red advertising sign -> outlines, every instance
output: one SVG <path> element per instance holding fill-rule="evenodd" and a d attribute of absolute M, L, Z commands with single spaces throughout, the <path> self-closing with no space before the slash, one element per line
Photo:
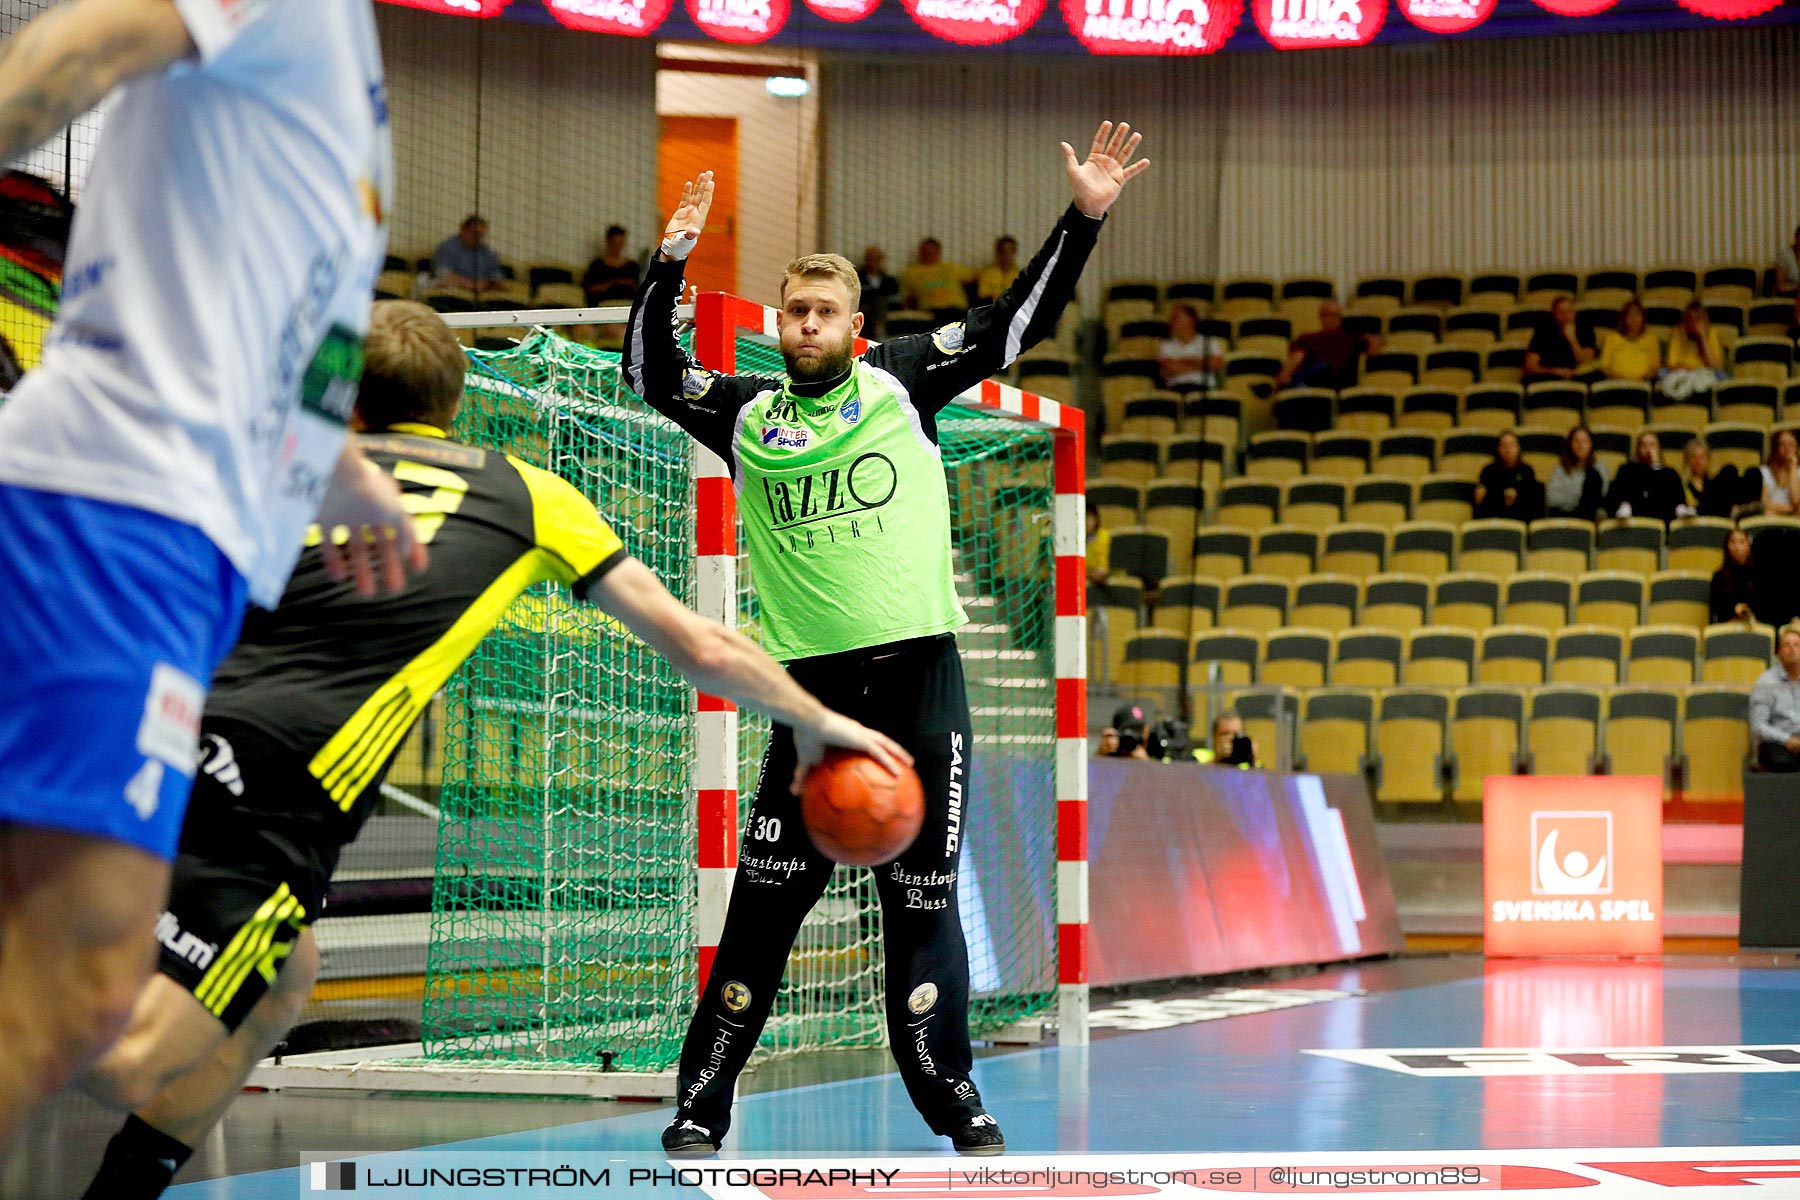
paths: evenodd
<path fill-rule="evenodd" d="M 1546 10 L 1559 15 L 1574 17 L 1582 17 L 1594 15 L 1613 7 L 1619 0 L 1534 0 L 1538 5 Z"/>
<path fill-rule="evenodd" d="M 1569 954 L 1634 955 L 1662 952 L 1662 784 L 1653 777 L 1543 777 L 1488 777 L 1484 787 L 1484 949 L 1489 956 L 1531 956 Z"/>
<path fill-rule="evenodd" d="M 1213 53 L 1221 48 L 1241 23 L 1243 0 L 1062 0 L 1062 12 L 1071 31 L 1090 53 L 1114 55 L 1189 55 Z"/>
<path fill-rule="evenodd" d="M 1012 39 L 1030 27 L 1042 13 L 1045 0 L 903 0 L 905 8 L 919 26 L 934 36 L 963 45 L 991 45 Z"/>
<path fill-rule="evenodd" d="M 1720 19 L 1733 20 L 1757 16 L 1773 10 L 1781 4 L 1782 0 L 1676 0 L 1680 5 L 1690 11 L 1703 16 Z"/>
<path fill-rule="evenodd" d="M 1387 0 L 1253 0 L 1252 6 L 1257 25 L 1267 40 L 1278 49 L 1321 48 L 1362 45 L 1371 41 L 1385 20 Z"/>
<path fill-rule="evenodd" d="M 546 6 L 557 21 L 567 27 L 586 31 L 629 36 L 646 36 L 655 31 L 667 16 L 674 0 L 545 0 Z"/>
<path fill-rule="evenodd" d="M 386 0 L 386 2 L 443 14 L 485 18 L 495 17 L 508 7 L 512 0 Z"/>
<path fill-rule="evenodd" d="M 858 21 L 870 15 L 879 4 L 879 0 L 806 0 L 807 6 L 812 12 L 828 20 L 845 23 Z"/>
<path fill-rule="evenodd" d="M 1396 0 L 1397 6 L 1408 21 L 1420 29 L 1439 34 L 1453 34 L 1465 32 L 1482 24 L 1492 14 L 1496 0 Z"/>
<path fill-rule="evenodd" d="M 688 11 L 700 28 L 710 36 L 722 41 L 740 44 L 752 44 L 764 41 L 778 33 L 785 24 L 790 11 L 790 0 L 687 0 Z"/>

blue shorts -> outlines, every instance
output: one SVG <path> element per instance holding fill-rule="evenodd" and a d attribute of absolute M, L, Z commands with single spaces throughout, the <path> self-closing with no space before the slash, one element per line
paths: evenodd
<path fill-rule="evenodd" d="M 198 528 L 144 510 L 97 500 L 0 484 L 0 781 L 0 822 L 52 828 L 120 841 L 172 860 L 193 778 L 200 716 L 214 669 L 237 640 L 245 603 L 246 584 L 231 563 Z"/>

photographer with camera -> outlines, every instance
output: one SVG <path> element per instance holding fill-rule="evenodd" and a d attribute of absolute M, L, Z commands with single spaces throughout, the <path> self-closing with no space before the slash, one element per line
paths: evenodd
<path fill-rule="evenodd" d="M 1142 706 L 1131 704 L 1122 707 L 1115 712 L 1111 725 L 1101 731 L 1096 757 L 1149 758 L 1147 716 Z"/>
<path fill-rule="evenodd" d="M 1195 748 L 1194 757 L 1199 763 L 1235 767 L 1239 769 L 1251 769 L 1260 765 L 1257 750 L 1253 740 L 1245 734 L 1242 717 L 1234 711 L 1227 710 L 1215 718 L 1212 727 L 1212 739 L 1210 747 Z"/>

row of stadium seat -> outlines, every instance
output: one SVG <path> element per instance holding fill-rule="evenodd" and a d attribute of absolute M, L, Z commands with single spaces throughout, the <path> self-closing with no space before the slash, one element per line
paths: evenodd
<path fill-rule="evenodd" d="M 1751 748 L 1747 725 L 1747 695 L 1743 690 L 1702 685 L 1689 687 L 1551 685 L 1538 687 L 1394 688 L 1246 689 L 1226 694 L 1266 757 L 1281 731 L 1291 731 L 1295 768 L 1312 772 L 1358 774 L 1371 778 L 1373 798 L 1384 803 L 1480 803 L 1485 777 L 1510 774 L 1587 775 L 1598 772 L 1663 778 L 1665 799 L 1698 802 L 1735 801 L 1742 797 L 1742 772 Z"/>
<path fill-rule="evenodd" d="M 1440 521 L 1409 521 L 1390 527 L 1371 524 L 1344 524 L 1321 528 L 1289 524 L 1259 528 L 1212 526 L 1189 533 L 1185 528 L 1138 526 L 1112 530 L 1108 569 L 1155 589 L 1172 573 L 1233 581 L 1247 573 L 1292 579 L 1317 573 L 1364 579 L 1387 572 L 1435 577 L 1454 571 L 1510 575 L 1526 569 L 1572 576 L 1591 570 L 1627 572 L 1643 576 L 1670 569 L 1708 575 L 1720 565 L 1729 523 L 1713 517 L 1678 521 L 1667 529 L 1655 519 L 1632 518 L 1605 521 L 1597 528 L 1585 522 L 1559 519 L 1531 524 L 1503 519 L 1468 521 L 1459 526 Z M 1755 517 L 1739 522 L 1756 539 L 1773 529 L 1792 531 L 1800 528 L 1793 518 Z M 1172 556 L 1179 547 L 1191 547 L 1191 558 L 1183 565 Z"/>
<path fill-rule="evenodd" d="M 1334 430 L 1313 434 L 1283 431 L 1252 434 L 1241 452 L 1235 443 L 1187 434 L 1158 436 L 1110 435 L 1100 439 L 1100 478 L 1144 484 L 1157 480 L 1199 481 L 1210 491 L 1236 477 L 1280 481 L 1311 474 L 1354 480 L 1370 474 L 1418 479 L 1435 474 L 1475 478 L 1493 459 L 1500 432 L 1490 429 L 1438 431 L 1402 430 L 1381 434 Z M 1692 437 L 1701 437 L 1712 453 L 1714 470 L 1730 465 L 1741 472 L 1754 469 L 1766 460 L 1771 439 L 1783 429 L 1800 433 L 1800 424 L 1786 423 L 1770 429 L 1748 424 L 1720 422 L 1698 432 L 1671 426 L 1648 426 L 1659 438 L 1664 465 L 1680 470 L 1682 453 Z M 1547 477 L 1567 437 L 1566 431 L 1534 425 L 1516 428 L 1523 458 L 1542 479 Z M 1598 425 L 1593 430 L 1597 461 L 1611 470 L 1624 460 L 1636 432 Z"/>
<path fill-rule="evenodd" d="M 1385 348 L 1360 360 L 1357 378 L 1358 387 L 1403 389 L 1419 385 L 1462 388 L 1474 383 L 1520 383 L 1526 350 L 1518 346 L 1498 346 L 1483 350 L 1462 346 L 1427 349 Z M 1728 352 L 1728 368 L 1735 379 L 1783 385 L 1795 376 L 1795 343 L 1785 336 L 1740 338 Z M 1223 356 L 1221 391 L 1257 398 L 1268 395 L 1286 360 L 1284 350 L 1235 350 Z M 1109 406 L 1161 385 L 1161 368 L 1156 358 L 1108 355 L 1100 368 L 1102 401 Z M 1040 392 L 1040 380 L 1049 386 L 1070 374 L 1073 365 L 1061 358 L 1021 359 L 1016 372 L 1019 385 Z M 1579 416 L 1581 405 L 1578 400 L 1572 406 Z M 1587 389 L 1577 386 L 1576 394 L 1585 395 Z M 1560 388 L 1561 380 L 1547 385 Z"/>
<path fill-rule="evenodd" d="M 1524 302 L 1547 304 L 1560 295 L 1575 296 L 1584 302 L 1620 304 L 1634 297 L 1648 305 L 1684 304 L 1696 295 L 1712 301 L 1745 303 L 1774 294 L 1775 273 L 1759 263 L 1736 262 L 1704 266 L 1660 265 L 1641 272 L 1629 267 L 1552 268 L 1523 271 L 1501 268 L 1470 273 L 1432 272 L 1409 275 L 1375 275 L 1359 279 L 1344 300 L 1352 307 L 1367 311 L 1389 311 L 1406 305 L 1504 307 Z M 1218 280 L 1184 280 L 1167 283 L 1141 279 L 1122 279 L 1109 282 L 1104 295 L 1108 320 L 1153 314 L 1169 303 L 1188 302 L 1218 315 L 1237 316 L 1260 311 L 1304 312 L 1315 309 L 1320 300 L 1339 294 L 1336 282 L 1320 277 L 1292 277 L 1278 281 L 1270 276 L 1240 275 Z"/>
<path fill-rule="evenodd" d="M 1168 578 L 1150 598 L 1138 580 L 1119 577 L 1089 588 L 1089 608 L 1097 627 L 1103 620 L 1116 641 L 1144 625 L 1181 632 L 1224 626 L 1270 631 L 1294 625 L 1335 631 L 1369 625 L 1402 632 L 1431 624 L 1480 630 L 1497 625 L 1527 625 L 1554 631 L 1568 625 L 1601 625 L 1627 631 L 1642 625 L 1677 625 L 1698 629 L 1710 623 L 1710 579 L 1703 573 L 1673 570 L 1648 575 L 1599 569 L 1573 577 L 1532 571 L 1508 575 L 1465 572 L 1441 575 L 1379 574 L 1366 579 L 1334 574 L 1310 574 L 1294 579 L 1256 574 L 1220 580 L 1191 576 Z"/>
<path fill-rule="evenodd" d="M 1748 687 L 1771 663 L 1774 633 L 1769 627 L 1733 622 L 1699 629 L 1673 625 L 1640 626 L 1629 631 L 1601 625 L 1577 625 L 1555 630 L 1519 625 L 1498 625 L 1483 630 L 1437 624 L 1405 631 L 1361 626 L 1337 631 L 1301 627 L 1204 629 L 1191 636 L 1177 629 L 1145 629 L 1126 637 L 1116 676 L 1106 682 L 1130 691 L 1257 683 L 1296 687 L 1355 686 L 1581 683 L 1590 685 L 1707 683 Z"/>
<path fill-rule="evenodd" d="M 1296 477 L 1279 480 L 1248 478 L 1229 480 L 1217 489 L 1215 506 L 1207 512 L 1207 492 L 1196 483 L 1161 479 L 1145 485 L 1105 477 L 1089 483 L 1088 498 L 1107 528 L 1121 532 L 1140 524 L 1166 532 L 1174 551 L 1202 525 L 1259 528 L 1276 523 L 1326 529 L 1348 523 L 1393 528 L 1416 519 L 1462 525 L 1472 520 L 1476 480 L 1466 475 L 1431 475 L 1416 479 L 1394 476 L 1368 476 L 1354 481 L 1333 477 Z M 1526 549 L 1586 545 L 1591 559 L 1601 533 L 1623 527 L 1606 518 L 1597 529 L 1591 521 L 1547 518 L 1530 523 L 1539 532 L 1527 535 Z M 1684 548 L 1703 547 L 1717 534 L 1717 547 L 1732 524 L 1723 517 L 1676 520 L 1667 532 L 1670 544 Z M 1763 529 L 1789 526 L 1792 517 L 1745 517 L 1741 522 L 1754 539 Z M 1614 546 L 1645 536 L 1607 533 Z M 1759 476 L 1751 476 L 1751 488 L 1760 488 Z"/>
<path fill-rule="evenodd" d="M 1519 426 L 1536 426 L 1562 433 L 1578 423 L 1621 431 L 1627 438 L 1648 423 L 1698 431 L 1717 423 L 1748 425 L 1766 429 L 1787 421 L 1800 422 L 1800 379 L 1782 383 L 1736 380 L 1720 384 L 1713 392 L 1675 399 L 1660 395 L 1643 382 L 1605 381 L 1590 386 L 1575 382 L 1479 383 L 1465 386 L 1357 387 L 1336 391 L 1320 388 L 1290 388 L 1263 399 L 1219 391 L 1187 394 L 1156 390 L 1122 395 L 1107 405 L 1107 433 L 1143 436 L 1202 435 L 1228 443 L 1238 442 L 1240 432 L 1358 432 L 1375 435 L 1393 430 L 1431 432 L 1478 429 L 1496 432 Z"/>
<path fill-rule="evenodd" d="M 1526 345 L 1549 317 L 1551 306 L 1547 303 L 1494 307 L 1409 307 L 1390 311 L 1350 311 L 1344 318 L 1345 329 L 1382 338 L 1387 347 L 1425 350 L 1445 344 L 1479 349 L 1497 344 Z M 1230 350 L 1285 353 L 1292 339 L 1318 327 L 1316 312 L 1295 317 L 1264 311 L 1242 315 L 1201 317 L 1197 333 L 1223 341 Z M 1794 323 L 1791 297 L 1748 302 L 1714 302 L 1707 305 L 1708 316 L 1726 347 L 1744 336 L 1786 337 Z M 1109 330 L 1108 355 L 1155 357 L 1170 330 L 1163 316 L 1123 320 Z M 1621 302 L 1578 304 L 1575 314 L 1577 327 L 1597 340 L 1617 330 Z M 1682 318 L 1683 305 L 1646 305 L 1646 327 L 1665 343 Z"/>

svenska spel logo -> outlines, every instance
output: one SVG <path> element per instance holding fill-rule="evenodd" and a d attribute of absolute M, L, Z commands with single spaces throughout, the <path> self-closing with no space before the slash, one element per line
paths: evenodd
<path fill-rule="evenodd" d="M 1571 896 L 1609 895 L 1613 890 L 1613 814 L 1609 812 L 1548 811 L 1531 813 L 1532 891 L 1534 895 Z"/>
<path fill-rule="evenodd" d="M 357 1190 L 355 1163 L 346 1161 L 328 1162 L 321 1161 L 310 1164 L 310 1189 L 314 1191 L 336 1191 Z"/>

